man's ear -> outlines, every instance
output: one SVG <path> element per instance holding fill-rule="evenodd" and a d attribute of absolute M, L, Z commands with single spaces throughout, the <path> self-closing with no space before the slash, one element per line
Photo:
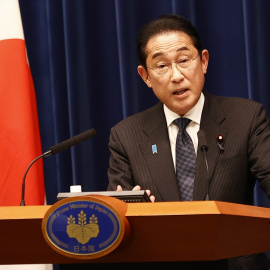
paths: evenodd
<path fill-rule="evenodd" d="M 205 74 L 207 73 L 207 69 L 209 60 L 209 52 L 207 50 L 203 50 L 202 53 L 202 57 L 201 61 L 204 74 Z"/>
<path fill-rule="evenodd" d="M 148 84 L 146 85 L 150 88 L 152 87 L 151 83 L 147 70 L 141 65 L 140 64 L 137 68 L 138 73 L 146 84 Z"/>

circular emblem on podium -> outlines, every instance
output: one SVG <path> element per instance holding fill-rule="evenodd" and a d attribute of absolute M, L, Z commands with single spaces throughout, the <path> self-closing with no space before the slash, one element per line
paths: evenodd
<path fill-rule="evenodd" d="M 42 224 L 43 234 L 48 244 L 55 250 L 68 257 L 83 259 L 90 259 L 104 256 L 116 248 L 120 243 L 124 235 L 125 227 L 123 217 L 109 204 L 104 201 L 94 197 L 88 197 L 75 197 L 61 200 L 51 207 L 45 215 Z"/>

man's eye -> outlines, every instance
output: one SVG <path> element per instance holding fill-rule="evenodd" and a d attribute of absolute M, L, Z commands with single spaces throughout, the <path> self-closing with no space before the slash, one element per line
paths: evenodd
<path fill-rule="evenodd" d="M 165 64 L 158 64 L 156 68 L 156 69 L 160 69 L 160 70 L 165 68 L 169 65 Z"/>
<path fill-rule="evenodd" d="M 177 62 L 181 64 L 183 63 L 184 64 L 188 62 L 190 60 L 187 58 L 183 59 L 181 59 Z"/>

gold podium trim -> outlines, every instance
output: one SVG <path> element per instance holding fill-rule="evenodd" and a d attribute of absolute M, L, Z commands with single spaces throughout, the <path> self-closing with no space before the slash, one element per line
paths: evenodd
<path fill-rule="evenodd" d="M 52 206 L 46 213 L 42 222 L 42 233 L 47 243 L 57 252 L 65 256 L 76 259 L 81 259 L 85 260 L 98 258 L 106 255 L 116 249 L 122 241 L 125 235 L 127 235 L 129 231 L 129 225 L 125 215 L 127 207 L 126 203 L 110 197 L 102 196 L 80 196 L 61 200 Z M 97 240 L 95 246 L 91 242 L 91 237 Z M 76 221 L 76 217 L 73 217 L 74 213 L 78 213 L 77 224 Z M 99 224 L 99 219 L 101 218 L 105 224 Z M 87 223 L 87 213 L 89 219 L 89 223 Z M 91 232 L 94 234 L 91 236 Z"/>

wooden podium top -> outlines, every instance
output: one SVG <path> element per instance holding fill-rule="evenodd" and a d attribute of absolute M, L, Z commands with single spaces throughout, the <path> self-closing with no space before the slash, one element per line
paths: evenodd
<path fill-rule="evenodd" d="M 0 253 L 0 264 L 49 263 L 70 263 L 115 262 L 177 261 L 208 260 L 213 260 L 268 251 L 270 250 L 270 209 L 259 207 L 212 201 L 193 202 L 167 202 L 145 203 L 127 203 L 126 216 L 130 224 L 132 234 L 129 240 L 123 243 L 111 253 L 101 258 L 86 261 L 66 257 L 53 250 L 46 242 L 42 234 L 41 225 L 44 215 L 51 206 L 30 206 L 0 207 L 0 236 L 1 240 Z"/>
<path fill-rule="evenodd" d="M 155 216 L 159 215 L 164 216 L 185 215 L 224 214 L 244 216 L 251 216 L 259 218 L 270 218 L 270 209 L 262 207 L 253 206 L 230 203 L 215 201 L 194 201 L 190 202 L 176 202 L 134 203 L 127 203 L 128 206 L 126 214 L 127 217 L 132 216 Z M 42 219 L 47 211 L 52 205 L 45 205 L 43 206 L 14 206 L 0 207 L 0 220 L 34 219 Z"/>

